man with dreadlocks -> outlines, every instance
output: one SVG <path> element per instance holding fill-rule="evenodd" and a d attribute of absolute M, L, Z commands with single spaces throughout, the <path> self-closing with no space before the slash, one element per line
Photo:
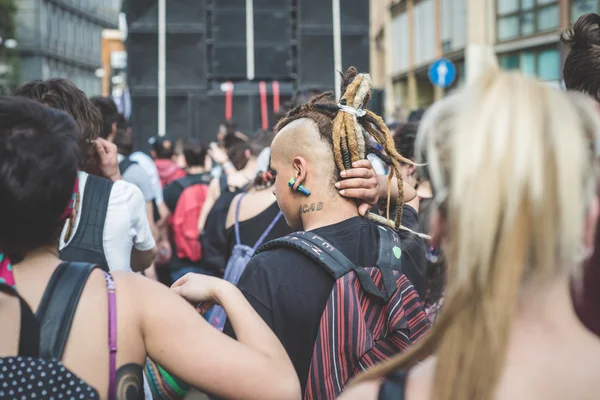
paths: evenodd
<path fill-rule="evenodd" d="M 307 231 L 270 242 L 257 251 L 241 277 L 238 286 L 255 309 L 274 331 L 286 349 L 296 369 L 306 398 L 334 398 L 341 390 L 341 386 L 327 391 L 320 383 L 322 375 L 338 369 L 328 364 L 329 358 L 322 363 L 314 361 L 320 357 L 318 336 L 325 335 L 322 324 L 335 289 L 344 278 L 334 275 L 322 265 L 324 258 L 314 259 L 310 251 L 322 254 L 321 244 L 335 252 L 338 259 L 346 259 L 346 265 L 380 267 L 382 247 L 392 261 L 402 260 L 402 271 L 411 271 L 411 257 L 402 255 L 397 234 L 391 228 L 400 229 L 402 220 L 403 186 L 400 171 L 400 162 L 413 163 L 397 154 L 391 134 L 379 116 L 364 108 L 370 96 L 370 77 L 350 68 L 343 78 L 343 96 L 339 103 L 334 102 L 331 93 L 324 93 L 293 109 L 278 123 L 276 136 L 272 144 L 271 169 L 276 178 L 273 191 L 286 221 L 292 228 Z M 339 176 L 356 178 L 355 171 L 371 169 L 366 153 L 376 151 L 368 146 L 370 134 L 383 148 L 386 153 L 377 155 L 390 164 L 391 170 L 388 182 L 397 182 L 397 214 L 394 223 L 373 213 L 367 219 L 360 215 L 356 200 L 343 196 L 335 186 Z M 410 280 L 395 270 L 403 295 L 393 303 L 386 282 L 384 304 L 397 304 L 404 314 L 403 337 L 389 347 L 398 351 L 403 350 L 427 330 L 428 324 L 417 293 Z M 340 370 L 342 385 L 353 376 L 359 362 Z M 304 252 L 298 234 L 321 241 Z M 393 332 L 395 327 L 387 326 L 375 328 L 377 332 Z M 365 320 L 390 321 L 387 317 L 373 318 L 365 316 Z M 381 272 L 374 281 L 386 281 L 382 267 Z M 345 348 L 356 350 L 361 345 L 346 343 Z M 412 301 L 410 309 L 404 307 L 404 299 Z M 378 354 L 367 359 L 375 359 L 386 350 L 377 349 Z M 224 332 L 232 334 L 231 326 L 227 324 Z M 349 341 L 362 337 L 360 330 Z M 385 243 L 386 233 L 392 239 Z M 368 303 L 363 309 L 372 308 Z M 394 348 L 400 342 L 400 348 Z"/>

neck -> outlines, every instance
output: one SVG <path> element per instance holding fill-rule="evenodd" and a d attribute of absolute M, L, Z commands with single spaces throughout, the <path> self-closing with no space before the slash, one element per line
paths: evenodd
<path fill-rule="evenodd" d="M 247 163 L 246 165 L 240 172 L 244 173 L 244 175 L 252 174 L 256 172 L 257 164 L 257 162 L 255 158 L 250 158 Z"/>
<path fill-rule="evenodd" d="M 429 181 L 423 181 L 419 183 L 417 190 L 417 195 L 422 198 L 431 198 L 432 196 L 432 192 L 431 185 Z"/>
<path fill-rule="evenodd" d="M 355 201 L 342 198 L 337 192 L 333 195 L 325 195 L 317 193 L 313 193 L 302 201 L 300 207 L 300 212 L 303 229 L 309 231 L 341 222 L 354 217 L 359 216 L 357 206 Z"/>
<path fill-rule="evenodd" d="M 568 338 L 578 331 L 583 332 L 588 332 L 577 316 L 574 309 L 570 286 L 570 277 L 564 276 L 546 285 L 528 289 L 521 296 L 519 308 L 516 318 L 513 324 L 513 332 L 514 342 L 517 347 L 530 345 L 541 337 L 554 338 L 561 340 Z"/>
<path fill-rule="evenodd" d="M 197 174 L 201 174 L 206 172 L 206 169 L 203 167 L 197 166 L 193 166 L 195 167 L 188 167 L 187 171 L 188 173 L 193 175 Z"/>
<path fill-rule="evenodd" d="M 17 264 L 19 267 L 24 266 L 45 264 L 59 260 L 58 244 L 50 246 L 45 246 L 34 250 L 26 254 L 21 261 Z"/>

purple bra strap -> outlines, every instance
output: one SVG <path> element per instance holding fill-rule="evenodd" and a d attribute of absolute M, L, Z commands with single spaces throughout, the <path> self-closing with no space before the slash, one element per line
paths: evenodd
<path fill-rule="evenodd" d="M 105 276 L 108 294 L 108 309 L 109 327 L 108 331 L 109 347 L 109 391 L 108 396 L 109 400 L 115 400 L 116 394 L 116 364 L 117 342 L 117 337 L 116 302 L 116 296 L 115 285 L 112 277 L 109 273 L 105 272 Z"/>

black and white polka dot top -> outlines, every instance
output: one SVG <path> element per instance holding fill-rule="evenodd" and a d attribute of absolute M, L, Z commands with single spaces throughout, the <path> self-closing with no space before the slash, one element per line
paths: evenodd
<path fill-rule="evenodd" d="M 4 284 L 0 284 L 0 291 L 19 297 L 21 312 L 21 322 L 19 344 L 19 352 L 17 356 L 0 358 L 0 399 L 21 400 L 39 399 L 48 400 L 54 400 L 99 399 L 98 392 L 69 370 L 59 361 L 40 358 L 39 351 L 40 325 L 27 303 L 22 299 L 14 289 Z"/>

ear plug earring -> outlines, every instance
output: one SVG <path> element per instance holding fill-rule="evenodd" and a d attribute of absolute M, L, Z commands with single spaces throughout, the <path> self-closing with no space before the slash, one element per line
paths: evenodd
<path fill-rule="evenodd" d="M 310 196 L 311 192 L 307 189 L 301 184 L 300 184 L 296 190 L 300 192 L 306 196 Z M 292 178 L 291 178 L 288 183 L 288 186 L 293 190 L 294 190 L 294 186 L 296 183 L 296 179 Z"/>

